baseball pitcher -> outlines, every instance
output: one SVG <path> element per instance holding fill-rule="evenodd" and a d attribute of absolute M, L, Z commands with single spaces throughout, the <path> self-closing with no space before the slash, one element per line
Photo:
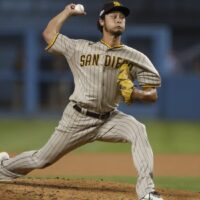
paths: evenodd
<path fill-rule="evenodd" d="M 118 104 L 122 101 L 129 104 L 137 101 L 148 102 L 155 102 L 157 98 L 157 92 L 156 88 L 160 86 L 161 82 L 159 74 L 148 58 L 142 53 L 126 45 L 121 43 L 121 35 L 125 31 L 126 19 L 130 12 L 128 8 L 122 5 L 120 2 L 114 1 L 104 5 L 99 14 L 97 26 L 103 37 L 97 42 L 93 42 L 81 39 L 72 39 L 60 33 L 61 27 L 72 17 L 76 15 L 86 15 L 83 6 L 72 4 L 67 5 L 62 12 L 61 12 L 50 21 L 43 33 L 44 38 L 48 45 L 46 49 L 49 52 L 62 54 L 66 59 L 73 74 L 75 85 L 74 91 L 59 123 L 50 139 L 41 149 L 22 153 L 14 157 L 10 158 L 6 152 L 0 153 L 0 181 L 10 181 L 23 176 L 35 169 L 44 168 L 54 163 L 64 155 L 80 146 L 93 141 L 122 142 L 128 142 L 132 144 L 131 149 L 134 163 L 138 173 L 136 188 L 138 199 L 143 200 L 163 200 L 155 189 L 153 178 L 153 153 L 147 137 L 145 126 L 133 117 L 118 110 Z M 138 83 L 138 88 L 133 84 L 136 79 Z"/>

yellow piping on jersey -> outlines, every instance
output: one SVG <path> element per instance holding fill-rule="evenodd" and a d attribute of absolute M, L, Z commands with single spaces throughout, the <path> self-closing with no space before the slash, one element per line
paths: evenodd
<path fill-rule="evenodd" d="M 119 45 L 112 47 L 104 41 L 102 40 L 99 41 L 110 49 L 119 48 L 123 47 L 123 45 Z"/>
<path fill-rule="evenodd" d="M 58 32 L 53 38 L 49 44 L 45 49 L 46 51 L 50 49 L 52 47 L 56 40 L 59 34 Z"/>

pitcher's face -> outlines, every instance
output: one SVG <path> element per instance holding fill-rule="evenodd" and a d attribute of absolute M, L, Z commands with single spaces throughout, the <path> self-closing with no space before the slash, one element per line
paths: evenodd
<path fill-rule="evenodd" d="M 126 19 L 123 13 L 122 13 L 118 11 L 114 11 L 116 12 L 112 12 L 108 14 L 106 14 L 104 20 L 100 20 L 100 24 L 102 25 L 104 31 L 113 35 L 119 36 L 120 35 L 125 31 L 125 27 Z"/>

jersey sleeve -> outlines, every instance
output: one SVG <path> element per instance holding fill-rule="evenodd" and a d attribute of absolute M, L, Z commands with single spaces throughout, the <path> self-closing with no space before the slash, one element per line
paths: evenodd
<path fill-rule="evenodd" d="M 138 68 L 136 75 L 138 83 L 141 87 L 160 87 L 161 83 L 161 81 L 160 77 L 156 74 L 152 72 L 144 71 L 140 68 L 139 70 Z"/>
<path fill-rule="evenodd" d="M 59 53 L 69 58 L 71 58 L 71 57 L 74 53 L 76 47 L 77 41 L 59 33 L 53 38 L 53 39 L 50 43 L 45 49 L 46 51 L 51 52 Z"/>
<path fill-rule="evenodd" d="M 150 61 L 148 57 L 141 53 L 139 53 L 137 57 L 138 58 L 134 60 L 135 65 L 136 66 L 132 68 L 132 74 L 134 78 L 135 79 L 136 79 L 139 85 L 139 86 L 144 87 L 160 87 L 161 85 L 161 80 L 160 76 L 158 72 L 155 68 L 151 61 Z"/>

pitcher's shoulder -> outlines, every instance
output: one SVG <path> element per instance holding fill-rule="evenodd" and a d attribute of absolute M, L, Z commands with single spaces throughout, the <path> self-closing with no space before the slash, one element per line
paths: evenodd
<path fill-rule="evenodd" d="M 127 46 L 129 45 L 124 45 L 124 51 L 128 51 L 126 52 L 129 53 L 133 55 L 134 56 L 135 54 L 136 58 L 138 56 L 147 58 L 146 57 L 148 56 L 146 55 L 142 52 L 138 50 L 133 47 Z"/>

